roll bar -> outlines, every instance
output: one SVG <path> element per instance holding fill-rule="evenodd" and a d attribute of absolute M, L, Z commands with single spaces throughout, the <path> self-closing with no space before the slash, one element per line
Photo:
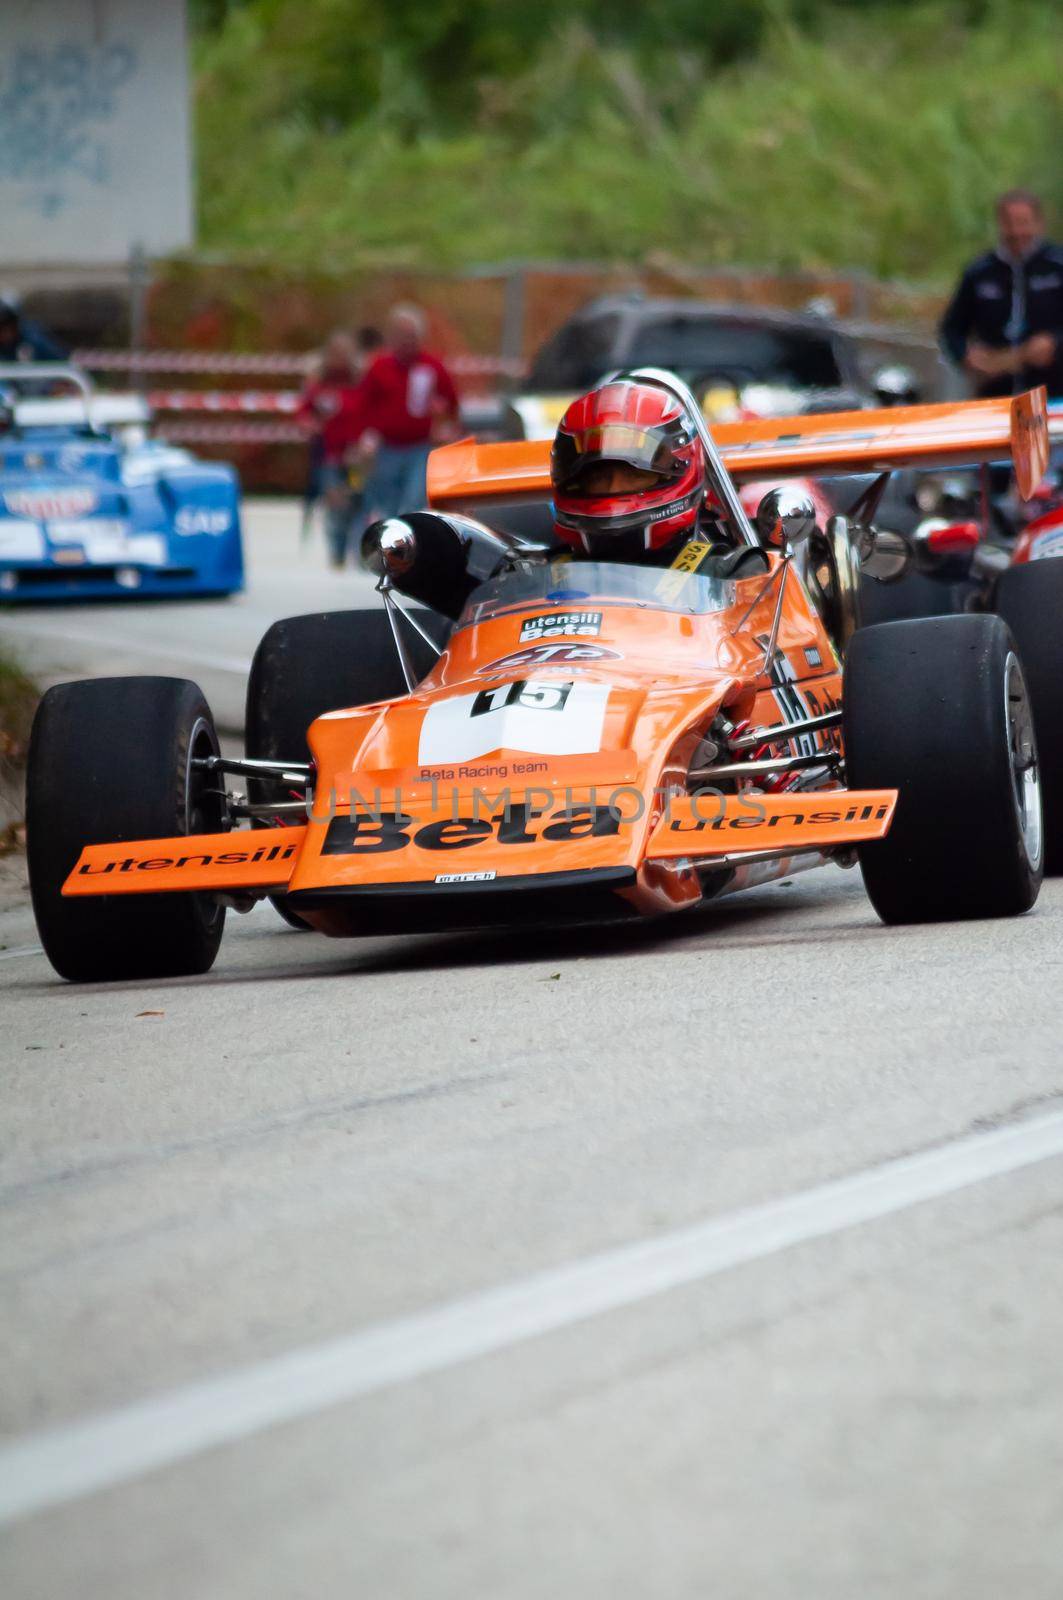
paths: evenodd
<path fill-rule="evenodd" d="M 689 414 L 704 450 L 712 486 L 719 494 L 734 526 L 746 544 L 758 548 L 763 544 L 753 527 L 726 468 L 701 409 L 688 385 L 672 372 L 656 367 L 641 367 L 616 373 L 616 380 L 653 384 L 671 394 Z"/>

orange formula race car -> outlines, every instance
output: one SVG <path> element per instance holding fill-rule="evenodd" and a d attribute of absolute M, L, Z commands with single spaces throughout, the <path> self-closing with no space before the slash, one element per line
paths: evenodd
<path fill-rule="evenodd" d="M 886 474 L 895 466 L 1013 457 L 1022 483 L 1039 480 L 1047 448 L 1042 397 L 732 424 L 709 432 L 688 390 L 670 375 L 650 368 L 633 375 L 678 397 L 702 439 L 712 500 L 728 537 L 727 554 L 707 564 L 690 544 L 670 569 L 570 559 L 490 528 L 510 504 L 549 498 L 548 445 L 459 443 L 436 452 L 429 467 L 432 509 L 376 526 L 371 539 L 384 607 L 290 619 L 273 625 L 259 647 L 249 682 L 246 758 L 222 757 L 209 709 L 194 683 L 166 678 L 119 678 L 58 685 L 43 697 L 31 741 L 28 799 L 29 873 L 41 941 L 58 973 L 77 981 L 205 972 L 217 953 L 226 907 L 245 910 L 267 895 L 292 923 L 336 936 L 671 912 L 826 861 L 861 866 L 872 904 L 886 922 L 1020 913 L 1034 904 L 1042 875 L 1042 818 L 1031 706 L 1019 654 L 1000 617 L 959 615 L 855 629 L 856 560 L 888 577 L 905 558 L 893 535 L 875 536 L 872 496 L 819 529 L 812 506 L 792 489 L 771 490 L 751 523 L 735 484 L 823 471 Z M 226 774 L 245 779 L 247 795 L 226 792 Z M 428 609 L 405 610 L 397 591 Z"/>

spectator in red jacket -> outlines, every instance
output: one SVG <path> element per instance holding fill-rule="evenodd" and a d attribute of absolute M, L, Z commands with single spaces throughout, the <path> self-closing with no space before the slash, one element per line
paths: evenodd
<path fill-rule="evenodd" d="M 361 457 L 370 463 L 365 492 L 365 508 L 368 521 L 423 507 L 426 496 L 426 466 L 431 447 L 457 436 L 458 397 L 452 378 L 440 358 L 424 349 L 426 323 L 423 311 L 411 304 L 399 304 L 388 314 L 386 347 L 370 364 L 359 389 L 356 425 Z"/>
<path fill-rule="evenodd" d="M 361 374 L 359 355 L 354 342 L 346 333 L 337 330 L 329 337 L 319 363 L 304 386 L 296 416 L 310 434 L 310 462 L 306 501 L 309 506 L 320 495 L 325 501 L 326 534 L 331 564 L 338 569 L 345 565 L 354 518 L 360 506 L 360 491 L 351 481 L 345 458 L 353 437 L 352 425 Z"/>

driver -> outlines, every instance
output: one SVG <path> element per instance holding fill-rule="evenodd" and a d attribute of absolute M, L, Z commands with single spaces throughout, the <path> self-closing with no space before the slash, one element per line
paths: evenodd
<path fill-rule="evenodd" d="M 570 404 L 558 427 L 551 454 L 555 532 L 578 558 L 678 567 L 710 576 L 748 577 L 769 569 L 763 551 L 736 542 L 707 488 L 705 455 L 700 438 L 676 398 L 654 385 L 623 380 L 607 382 Z"/>

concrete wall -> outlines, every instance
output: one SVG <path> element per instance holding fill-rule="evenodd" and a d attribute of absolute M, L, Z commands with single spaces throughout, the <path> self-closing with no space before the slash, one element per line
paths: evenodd
<path fill-rule="evenodd" d="M 193 240 L 190 132 L 185 0 L 0 0 L 0 268 L 27 264 L 119 262 L 137 245 L 151 255 L 187 247 Z"/>

